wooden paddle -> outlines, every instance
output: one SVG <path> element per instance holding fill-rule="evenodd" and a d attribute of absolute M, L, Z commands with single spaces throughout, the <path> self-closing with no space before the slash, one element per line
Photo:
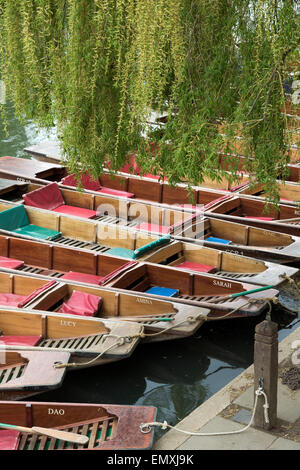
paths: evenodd
<path fill-rule="evenodd" d="M 46 428 L 40 427 L 35 427 L 37 426 L 31 428 L 20 426 L 2 423 L 0 423 L 0 428 L 12 429 L 17 431 L 24 432 L 32 434 L 39 434 L 64 441 L 82 445 L 86 444 L 89 440 L 88 436 L 78 434 L 70 432 L 53 429 Z"/>

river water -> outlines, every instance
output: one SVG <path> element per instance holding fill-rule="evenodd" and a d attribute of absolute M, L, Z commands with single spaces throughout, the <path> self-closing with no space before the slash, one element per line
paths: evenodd
<path fill-rule="evenodd" d="M 68 372 L 62 387 L 57 390 L 39 395 L 34 399 L 38 401 L 61 402 L 75 402 L 132 405 L 149 405 L 157 407 L 157 421 L 166 421 L 172 425 L 176 424 L 206 400 L 218 391 L 253 363 L 254 332 L 256 324 L 265 319 L 263 314 L 261 317 L 218 321 L 207 323 L 191 338 L 159 343 L 139 345 L 130 358 L 116 363 L 84 370 Z M 54 136 L 37 130 L 31 122 L 23 126 L 14 118 L 12 110 L 8 108 L 8 137 L 0 128 L 0 156 L 29 157 L 23 151 L 24 147 L 32 146 Z M 278 336 L 280 341 L 299 325 L 299 316 L 276 307 L 272 312 L 272 320 L 278 323 Z M 291 287 L 284 287 L 280 291 L 280 299 L 293 309 L 299 308 L 299 298 Z M 155 439 L 159 438 L 163 431 L 156 429 Z"/>

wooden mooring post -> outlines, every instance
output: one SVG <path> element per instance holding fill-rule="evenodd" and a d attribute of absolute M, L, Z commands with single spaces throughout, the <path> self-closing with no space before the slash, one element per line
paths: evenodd
<path fill-rule="evenodd" d="M 265 411 L 263 406 L 265 403 L 265 397 L 259 394 L 256 411 L 253 422 L 253 426 L 261 429 L 268 430 L 276 426 L 277 418 L 277 398 L 278 376 L 278 326 L 268 318 L 257 325 L 255 331 L 254 360 L 254 394 L 261 385 L 267 397 L 269 406 L 268 413 L 269 422 L 267 423 L 265 419 Z"/>

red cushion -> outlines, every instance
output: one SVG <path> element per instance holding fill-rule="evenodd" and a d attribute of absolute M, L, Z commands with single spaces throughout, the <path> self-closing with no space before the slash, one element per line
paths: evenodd
<path fill-rule="evenodd" d="M 82 186 L 86 189 L 93 191 L 97 191 L 101 188 L 100 184 L 98 180 L 94 180 L 88 172 L 86 172 L 80 174 L 80 178 Z M 70 186 L 78 186 L 78 181 L 75 174 L 72 174 L 62 179 L 62 184 Z"/>
<path fill-rule="evenodd" d="M 66 205 L 62 205 L 54 209 L 53 211 L 64 214 L 66 214 L 83 218 L 89 218 L 87 219 L 93 218 L 95 217 L 97 213 L 93 210 Z"/>
<path fill-rule="evenodd" d="M 160 225 L 143 222 L 135 227 L 137 229 L 145 230 L 150 232 L 154 232 L 158 233 L 165 234 L 169 233 L 170 228 L 169 227 Z"/>
<path fill-rule="evenodd" d="M 260 220 L 265 221 L 271 221 L 276 219 L 269 217 L 259 217 L 249 216 L 245 216 L 245 218 L 250 219 Z"/>
<path fill-rule="evenodd" d="M 0 256 L 0 267 L 2 268 L 17 269 L 23 265 L 24 263 L 23 261 L 6 257 Z"/>
<path fill-rule="evenodd" d="M 101 189 L 98 189 L 97 192 L 105 194 L 114 195 L 120 197 L 130 198 L 134 198 L 135 196 L 134 194 L 129 192 L 113 189 L 106 187 L 101 187 Z"/>
<path fill-rule="evenodd" d="M 20 308 L 20 303 L 26 299 L 26 296 L 13 294 L 9 293 L 1 293 L 0 296 L 0 305 L 5 306 L 17 307 Z"/>
<path fill-rule="evenodd" d="M 55 208 L 64 204 L 64 200 L 61 193 L 60 189 L 57 183 L 55 182 L 47 185 L 41 188 L 35 190 L 27 194 L 24 194 L 23 197 L 24 203 L 29 206 L 40 208 L 48 210 L 54 210 Z"/>
<path fill-rule="evenodd" d="M 186 261 L 182 263 L 175 266 L 173 267 L 178 268 L 187 269 L 199 272 L 205 272 L 210 273 L 215 271 L 216 269 L 216 267 L 209 265 L 202 264 Z"/>
<path fill-rule="evenodd" d="M 52 286 L 56 284 L 56 280 L 55 282 L 54 280 L 47 283 L 41 287 L 35 290 L 30 294 L 26 296 L 21 296 L 24 297 L 20 301 L 18 305 L 19 308 L 21 308 L 25 305 L 30 301 L 45 291 Z"/>
<path fill-rule="evenodd" d="M 61 307 L 58 311 L 60 313 L 64 313 L 76 315 L 89 316 L 95 316 L 100 310 L 102 303 L 102 298 L 95 295 L 89 294 L 82 292 L 77 291 L 73 291 L 72 295 L 67 302 L 63 303 Z"/>
<path fill-rule="evenodd" d="M 103 277 L 100 276 L 83 273 L 70 271 L 62 276 L 60 279 L 82 282 L 83 283 L 87 283 L 99 285 L 102 283 Z"/>
<path fill-rule="evenodd" d="M 36 346 L 39 342 L 41 338 L 41 336 L 12 336 L 2 335 L 4 336 L 0 336 L 0 344 L 3 343 L 7 345 L 22 346 Z"/>
<path fill-rule="evenodd" d="M 101 283 L 102 285 L 106 282 L 112 278 L 118 276 L 116 275 L 120 274 L 126 270 L 131 266 L 137 265 L 135 261 L 131 261 L 127 263 L 113 271 L 102 278 L 102 282 Z"/>
<path fill-rule="evenodd" d="M 18 448 L 20 437 L 20 432 L 12 430 L 0 429 L 0 450 L 17 450 Z"/>

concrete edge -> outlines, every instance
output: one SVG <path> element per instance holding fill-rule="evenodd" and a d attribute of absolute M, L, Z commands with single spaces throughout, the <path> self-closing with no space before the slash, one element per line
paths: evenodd
<path fill-rule="evenodd" d="M 215 394 L 208 399 L 179 423 L 176 428 L 194 432 L 197 431 L 234 401 L 237 397 L 249 387 L 253 385 L 254 371 L 253 364 Z M 165 434 L 157 441 L 153 447 L 154 450 L 175 450 L 187 440 L 190 436 L 176 431 L 172 429 Z M 300 340 L 300 327 L 286 337 L 279 343 L 278 352 L 278 360 L 279 364 L 283 361 L 289 358 L 293 350 L 292 345 L 293 341 Z"/>

